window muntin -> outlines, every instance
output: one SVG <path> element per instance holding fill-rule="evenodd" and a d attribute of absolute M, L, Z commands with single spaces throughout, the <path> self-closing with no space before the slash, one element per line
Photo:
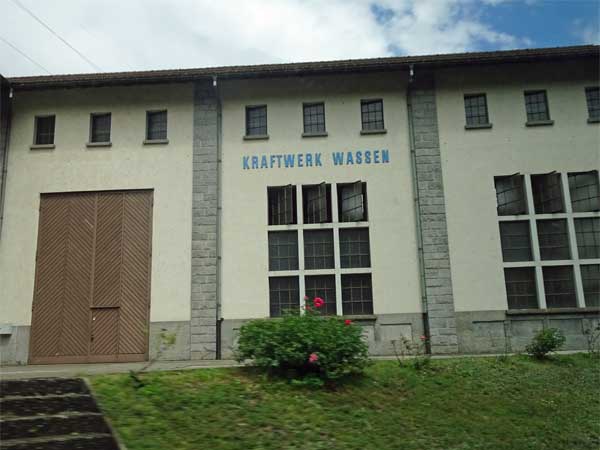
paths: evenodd
<path fill-rule="evenodd" d="M 556 308 L 577 307 L 576 301 L 574 277 L 572 266 L 546 266 L 542 268 L 543 274 L 546 303 L 548 308 Z"/>
<path fill-rule="evenodd" d="M 489 121 L 487 105 L 486 94 L 474 94 L 470 95 L 465 95 L 464 98 L 466 121 L 466 125 L 485 125 L 489 124 Z"/>
<path fill-rule="evenodd" d="M 341 274 L 342 294 L 342 302 L 343 314 L 348 315 L 352 315 L 373 314 L 373 304 L 372 295 L 371 274 Z"/>
<path fill-rule="evenodd" d="M 550 120 L 549 107 L 548 108 L 547 94 L 545 90 L 541 90 L 537 91 L 528 91 L 524 93 L 527 118 L 527 122 L 533 122 L 546 121 Z"/>
<path fill-rule="evenodd" d="M 569 239 L 567 229 L 567 223 L 566 219 L 558 219 L 554 220 L 537 220 L 537 227 L 541 260 L 566 260 L 571 258 L 570 254 Z"/>
<path fill-rule="evenodd" d="M 314 134 L 323 133 L 326 131 L 325 122 L 325 114 L 324 103 L 312 103 L 308 104 L 303 104 L 303 111 L 304 133 L 309 134 Z"/>
<path fill-rule="evenodd" d="M 339 220 L 341 222 L 348 222 L 367 221 L 367 206 L 366 183 L 359 181 L 354 183 L 344 184 L 338 184 L 338 198 Z"/>
<path fill-rule="evenodd" d="M 368 228 L 347 228 L 339 230 L 340 258 L 341 268 L 359 268 L 371 266 L 370 253 L 369 231 Z"/>
<path fill-rule="evenodd" d="M 588 118 L 592 120 L 600 120 L 600 87 L 589 87 L 585 89 L 586 96 L 586 100 L 588 111 Z"/>
<path fill-rule="evenodd" d="M 110 142 L 111 128 L 111 113 L 105 113 L 99 114 L 95 113 L 90 115 L 90 143 L 103 143 Z"/>
<path fill-rule="evenodd" d="M 159 140 L 167 140 L 167 110 L 162 110 L 160 111 L 147 111 L 147 121 L 146 140 L 150 141 Z"/>
<path fill-rule="evenodd" d="M 269 271 L 298 270 L 298 242 L 297 231 L 270 231 L 268 234 L 269 250 Z"/>
<path fill-rule="evenodd" d="M 494 178 L 495 184 L 497 204 L 497 212 L 499 216 L 526 214 L 527 210 L 525 193 L 524 176 L 519 174 L 507 176 L 499 176 Z"/>
<path fill-rule="evenodd" d="M 378 99 L 376 100 L 361 100 L 361 111 L 362 129 L 366 131 L 371 130 L 384 130 L 383 105 L 383 100 Z"/>
<path fill-rule="evenodd" d="M 529 221 L 505 221 L 500 223 L 500 228 L 501 244 L 504 262 L 527 261 L 532 261 L 532 255 Z"/>
<path fill-rule="evenodd" d="M 333 230 L 304 230 L 304 250 L 305 270 L 328 269 L 334 269 L 334 255 Z"/>
<path fill-rule="evenodd" d="M 538 308 L 536 283 L 535 276 L 535 268 L 531 267 L 523 267 L 521 268 L 505 268 L 504 271 L 508 305 L 508 309 L 523 309 Z"/>
<path fill-rule="evenodd" d="M 296 313 L 299 311 L 299 280 L 297 276 L 293 276 L 289 277 L 269 277 L 269 292 L 270 314 L 271 317 L 277 317 L 281 316 L 287 312 Z"/>
<path fill-rule="evenodd" d="M 316 185 L 306 185 L 302 187 L 303 197 L 303 223 L 307 224 L 316 223 L 327 223 L 332 221 L 331 208 L 331 185 L 324 183 Z"/>
<path fill-rule="evenodd" d="M 561 177 L 559 173 L 551 173 L 547 174 L 533 175 L 531 177 L 532 190 L 535 210 L 536 214 L 558 213 L 564 211 Z"/>
<path fill-rule="evenodd" d="M 246 136 L 267 136 L 267 105 L 261 105 L 259 106 L 246 106 Z"/>
<path fill-rule="evenodd" d="M 336 300 L 336 292 L 335 275 L 320 275 L 316 276 L 305 276 L 305 295 L 311 300 L 318 296 L 323 299 L 325 303 L 319 310 L 322 314 L 333 315 L 337 315 Z"/>
<path fill-rule="evenodd" d="M 600 264 L 592 264 L 590 265 L 581 265 L 581 275 L 586 307 L 600 307 Z"/>
<path fill-rule="evenodd" d="M 54 114 L 49 116 L 39 116 L 35 117 L 35 126 L 34 145 L 50 145 L 54 144 L 55 130 L 55 118 Z"/>
<path fill-rule="evenodd" d="M 600 218 L 596 217 L 590 218 L 580 218 L 574 220 L 579 259 L 583 259 L 600 258 Z"/>
<path fill-rule="evenodd" d="M 297 224 L 296 209 L 296 188 L 292 185 L 286 185 L 288 186 L 267 187 L 268 203 L 268 224 L 271 225 Z"/>
<path fill-rule="evenodd" d="M 572 208 L 573 212 L 585 212 L 600 211 L 600 190 L 598 174 L 598 169 L 586 172 L 569 173 L 568 177 Z"/>

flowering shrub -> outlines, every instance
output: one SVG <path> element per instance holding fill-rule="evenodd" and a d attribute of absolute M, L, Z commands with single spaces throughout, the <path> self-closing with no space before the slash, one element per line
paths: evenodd
<path fill-rule="evenodd" d="M 260 319 L 251 321 L 241 326 L 236 354 L 236 359 L 241 362 L 245 360 L 252 360 L 254 365 L 278 374 L 283 375 L 299 380 L 309 380 L 311 384 L 322 384 L 326 381 L 334 381 L 349 375 L 362 373 L 368 362 L 368 348 L 362 337 L 362 330 L 360 326 L 336 316 L 322 316 L 319 311 L 324 305 L 324 301 L 317 297 L 310 304 L 307 298 L 304 314 L 291 312 L 278 319 Z"/>

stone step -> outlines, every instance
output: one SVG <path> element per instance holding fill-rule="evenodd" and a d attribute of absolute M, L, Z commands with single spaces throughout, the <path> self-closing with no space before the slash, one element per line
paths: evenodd
<path fill-rule="evenodd" d="M 93 398 L 89 395 L 71 394 L 65 395 L 38 396 L 32 397 L 5 397 L 0 400 L 0 411 L 2 411 L 2 418 L 6 420 L 15 417 L 29 417 L 39 415 L 54 415 L 71 411 L 84 412 L 100 412 Z"/>
<path fill-rule="evenodd" d="M 0 442 L 5 440 L 64 435 L 81 435 L 91 433 L 103 433 L 110 434 L 110 430 L 101 414 L 93 413 L 87 414 L 79 414 L 61 415 L 27 418 L 19 418 L 0 421 Z"/>
<path fill-rule="evenodd" d="M 81 379 L 47 378 L 40 379 L 18 380 L 4 380 L 0 381 L 0 397 L 51 395 L 61 395 L 70 393 L 77 394 L 90 394 L 89 390 L 85 382 Z"/>
<path fill-rule="evenodd" d="M 119 450 L 119 446 L 111 435 L 95 433 L 82 436 L 62 435 L 58 436 L 23 439 L 15 439 L 0 442 L 0 448 L 8 450 Z"/>

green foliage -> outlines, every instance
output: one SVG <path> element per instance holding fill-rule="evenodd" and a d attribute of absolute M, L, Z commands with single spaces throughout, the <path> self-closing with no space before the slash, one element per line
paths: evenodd
<path fill-rule="evenodd" d="M 600 358 L 600 322 L 595 327 L 591 328 L 587 328 L 583 331 L 586 338 L 588 355 L 591 357 Z"/>
<path fill-rule="evenodd" d="M 309 385 L 321 385 L 325 382 L 338 380 L 347 376 L 362 373 L 368 362 L 368 347 L 362 337 L 362 327 L 334 316 L 321 316 L 315 311 L 308 311 L 304 314 L 289 314 L 279 319 L 261 319 L 248 322 L 241 327 L 236 354 L 237 361 L 251 360 L 254 365 L 273 373 L 295 379 L 296 384 L 304 382 Z"/>
<path fill-rule="evenodd" d="M 392 343 L 398 364 L 402 366 L 409 364 L 417 371 L 425 369 L 429 367 L 431 360 L 431 355 L 427 353 L 427 337 L 424 335 L 420 337 L 420 342 L 415 342 L 402 335 L 399 341 L 393 340 Z"/>
<path fill-rule="evenodd" d="M 530 344 L 526 346 L 526 352 L 531 355 L 539 359 L 545 358 L 548 353 L 560 350 L 560 348 L 564 345 L 566 338 L 560 330 L 555 328 L 547 328 L 541 330 L 535 335 Z"/>

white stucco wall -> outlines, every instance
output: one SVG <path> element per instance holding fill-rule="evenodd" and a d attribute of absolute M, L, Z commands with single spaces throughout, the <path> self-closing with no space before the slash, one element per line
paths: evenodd
<path fill-rule="evenodd" d="M 457 311 L 482 310 L 506 310 L 507 306 L 496 204 L 494 176 L 518 173 L 526 174 L 585 171 L 600 167 L 600 124 L 589 124 L 584 87 L 598 85 L 597 68 L 580 63 L 513 65 L 509 67 L 490 66 L 486 68 L 458 69 L 440 71 L 436 76 L 438 116 L 455 307 Z M 555 121 L 553 126 L 525 127 L 526 117 L 523 90 L 547 89 L 550 117 Z M 490 120 L 493 124 L 493 129 L 465 130 L 464 94 L 486 93 Z"/>
<path fill-rule="evenodd" d="M 3 234 L 0 240 L 0 322 L 18 325 L 30 325 L 34 279 L 40 193 L 132 189 L 154 189 L 151 291 L 151 321 L 189 320 L 190 312 L 192 159 L 192 86 L 182 84 L 60 90 L 37 92 L 16 92 L 14 98 L 13 128 L 11 134 Z M 168 109 L 168 145 L 143 145 L 145 131 L 146 109 Z M 112 112 L 111 148 L 85 148 L 89 137 L 89 121 L 91 112 Z M 34 131 L 34 115 L 56 114 L 55 150 L 30 150 Z"/>
<path fill-rule="evenodd" d="M 420 294 L 406 109 L 405 89 L 406 81 L 399 75 L 372 75 L 239 81 L 222 82 L 220 86 L 223 102 L 222 147 L 223 151 L 222 204 L 222 316 L 227 319 L 269 316 L 267 215 L 267 186 L 352 182 L 359 180 L 367 182 L 374 312 L 378 314 L 420 312 Z M 323 167 L 283 168 L 243 170 L 242 155 L 252 155 L 321 152 Z M 383 98 L 386 135 L 361 136 L 360 99 Z M 390 164 L 333 166 L 331 151 L 390 149 Z M 303 124 L 302 103 L 324 101 L 328 138 L 302 138 Z M 244 141 L 245 125 L 245 105 L 267 104 L 269 140 Z"/>

